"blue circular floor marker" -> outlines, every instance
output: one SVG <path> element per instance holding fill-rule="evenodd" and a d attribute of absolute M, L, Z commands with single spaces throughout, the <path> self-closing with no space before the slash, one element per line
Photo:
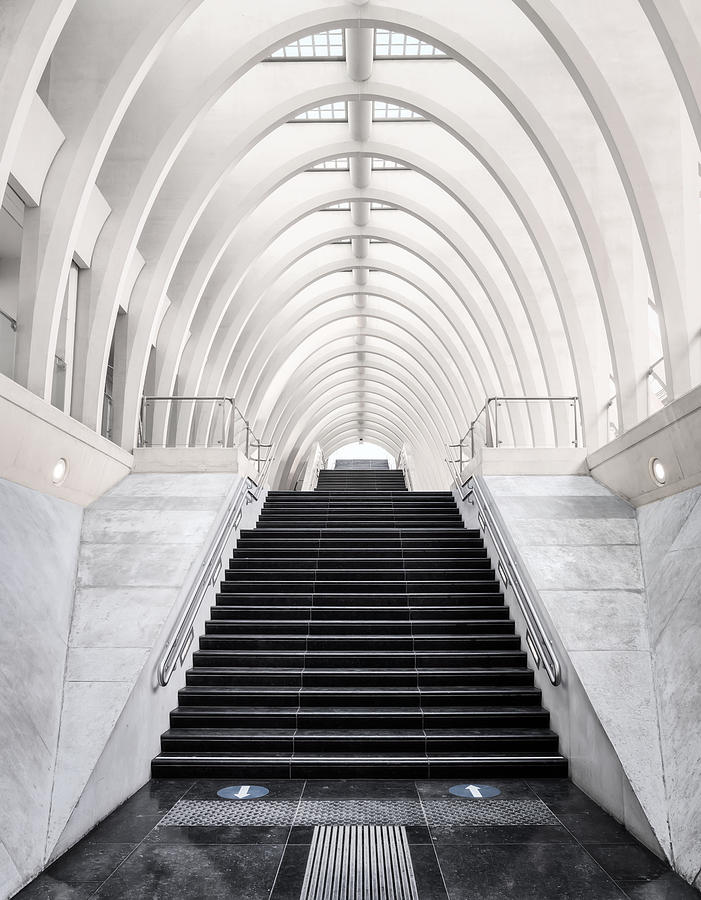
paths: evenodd
<path fill-rule="evenodd" d="M 256 785 L 232 785 L 217 791 L 217 795 L 224 799 L 242 800 L 247 799 L 253 799 L 265 796 L 269 793 L 268 789 L 262 786 Z"/>
<path fill-rule="evenodd" d="M 449 788 L 449 792 L 455 796 L 470 799 L 484 799 L 493 798 L 500 795 L 501 791 L 494 786 L 481 784 L 471 784 L 456 785 Z"/>

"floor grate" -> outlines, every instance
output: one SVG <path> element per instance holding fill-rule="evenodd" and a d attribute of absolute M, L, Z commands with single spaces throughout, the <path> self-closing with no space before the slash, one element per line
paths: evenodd
<path fill-rule="evenodd" d="M 336 826 L 477 825 L 548 825 L 559 824 L 546 805 L 537 799 L 467 801 L 455 800 L 371 800 L 367 799 L 347 800 L 313 800 L 301 801 L 264 799 L 237 802 L 225 800 L 180 800 L 161 821 L 159 826 L 246 826 L 250 825 L 285 826 Z"/>
<path fill-rule="evenodd" d="M 331 826 L 315 826 L 303 883 L 300 900 L 410 900 L 419 899 L 405 828 L 400 826 Z"/>

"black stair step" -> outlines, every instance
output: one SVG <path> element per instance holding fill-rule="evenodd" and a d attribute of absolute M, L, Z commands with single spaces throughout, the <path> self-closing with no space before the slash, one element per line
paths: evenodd
<path fill-rule="evenodd" d="M 455 593 L 499 593 L 499 583 L 493 580 L 479 578 L 459 580 L 408 580 L 403 582 L 376 579 L 370 580 L 351 579 L 343 581 L 325 580 L 321 581 L 301 580 L 245 580 L 238 578 L 222 582 L 220 588 L 223 593 L 253 595 L 257 594 L 312 595 L 317 589 L 320 593 L 337 595 L 370 596 L 396 592 L 398 587 L 402 587 L 407 594 L 416 593 L 430 594 L 434 596 Z"/>
<path fill-rule="evenodd" d="M 221 634 L 242 635 L 268 633 L 281 637 L 290 635 L 327 636 L 346 635 L 356 637 L 360 635 L 376 636 L 377 628 L 383 626 L 397 636 L 418 636 L 439 634 L 443 636 L 457 635 L 500 634 L 514 634 L 514 622 L 509 620 L 464 620 L 456 621 L 444 620 L 400 622 L 396 620 L 382 621 L 330 621 L 240 620 L 210 620 L 205 623 L 205 633 L 209 635 Z"/>
<path fill-rule="evenodd" d="M 503 594 L 498 591 L 482 593 L 476 591 L 468 593 L 452 592 L 441 592 L 428 594 L 416 592 L 397 593 L 385 592 L 374 597 L 373 592 L 359 593 L 352 592 L 334 593 L 323 592 L 307 593 L 260 593 L 228 592 L 216 594 L 216 605 L 221 606 L 243 605 L 248 606 L 313 606 L 315 610 L 343 605 L 348 608 L 365 606 L 369 603 L 375 603 L 379 606 L 392 606 L 406 610 L 411 608 L 454 607 L 458 609 L 466 607 L 493 604 L 503 604 L 504 600 Z"/>
<path fill-rule="evenodd" d="M 215 706 L 180 706 L 171 712 L 171 728 L 238 727 L 358 729 L 419 728 L 466 727 L 471 728 L 512 727 L 549 728 L 548 712 L 537 706 L 459 706 L 431 708 L 422 710 L 417 706 L 405 707 L 394 706 L 385 708 L 355 706 L 327 708 L 321 707 L 300 709 L 296 706 L 263 706 L 259 705 Z"/>
<path fill-rule="evenodd" d="M 533 685 L 533 672 L 525 667 L 458 668 L 390 669 L 354 668 L 308 669 L 301 665 L 295 668 L 252 666 L 192 667 L 186 674 L 186 685 L 245 685 L 302 687 L 370 685 L 375 686 L 389 685 L 417 687 L 484 685 Z"/>
<path fill-rule="evenodd" d="M 250 666 L 289 667 L 295 663 L 314 670 L 328 668 L 381 668 L 394 669 L 414 666 L 419 672 L 425 668 L 462 665 L 473 667 L 525 666 L 526 652 L 521 650 L 473 650 L 469 651 L 441 650 L 417 651 L 361 650 L 347 651 L 342 650 L 330 651 L 283 650 L 268 647 L 260 650 L 224 649 L 200 649 L 193 652 L 193 665 L 206 667 L 239 665 Z"/>
<path fill-rule="evenodd" d="M 353 622 L 380 622 L 405 623 L 434 621 L 463 622 L 482 619 L 507 620 L 510 612 L 504 604 L 460 607 L 450 606 L 417 607 L 401 606 L 368 606 L 352 605 L 315 607 L 311 605 L 293 606 L 282 604 L 277 605 L 229 604 L 211 607 L 211 619 L 238 622 L 260 620 L 270 623 L 299 621 L 320 623 L 333 623 L 348 620 L 351 615 Z"/>
<path fill-rule="evenodd" d="M 558 736 L 549 729 L 508 728 L 502 729 L 473 728 L 455 729 L 434 729 L 426 732 L 422 729 L 390 730 L 350 730 L 267 728 L 256 729 L 244 728 L 174 728 L 163 734 L 162 745 L 164 752 L 201 750 L 205 752 L 230 751 L 236 753 L 248 751 L 266 752 L 311 753 L 320 751 L 334 753 L 343 752 L 376 753 L 388 750 L 399 750 L 403 752 L 454 753 L 507 751 L 513 753 L 536 750 L 557 756 Z"/>
<path fill-rule="evenodd" d="M 380 644 L 388 649 L 414 652 L 419 650 L 454 649 L 495 650 L 520 649 L 520 639 L 517 635 L 499 634 L 459 635 L 432 635 L 408 636 L 389 634 L 356 636 L 350 635 L 300 636 L 277 636 L 272 634 L 224 635 L 206 635 L 200 636 L 200 649 L 238 649 L 242 650 L 267 649 L 277 652 L 282 650 L 331 651 L 369 649 Z"/>

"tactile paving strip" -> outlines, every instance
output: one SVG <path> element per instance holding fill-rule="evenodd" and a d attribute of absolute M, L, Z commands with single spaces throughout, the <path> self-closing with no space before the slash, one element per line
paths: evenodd
<path fill-rule="evenodd" d="M 530 825 L 557 825 L 558 821 L 545 804 L 538 800 L 524 799 L 504 800 L 467 801 L 423 800 L 427 825 L 470 825 L 503 826 Z"/>
<path fill-rule="evenodd" d="M 160 822 L 159 826 L 251 826 L 255 825 L 286 826 L 292 825 L 299 801 L 283 800 L 269 800 L 261 801 L 251 800 L 241 801 L 219 800 L 180 800 Z"/>
<path fill-rule="evenodd" d="M 426 824 L 420 802 L 416 800 L 376 801 L 360 799 L 358 800 L 340 800 L 302 801 L 294 821 L 294 825 L 403 825 Z"/>
<path fill-rule="evenodd" d="M 161 821 L 159 826 L 231 826 L 264 825 L 270 826 L 371 825 L 405 826 L 410 825 L 552 825 L 559 822 L 545 804 L 535 799 L 467 801 L 451 800 L 317 800 L 300 801 L 267 799 L 240 801 L 212 800 L 180 800 Z"/>

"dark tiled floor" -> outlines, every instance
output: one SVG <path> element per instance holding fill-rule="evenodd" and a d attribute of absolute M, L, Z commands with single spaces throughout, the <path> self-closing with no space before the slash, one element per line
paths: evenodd
<path fill-rule="evenodd" d="M 421 900 L 613 900 L 699 900 L 699 895 L 567 780 L 488 780 L 502 790 L 501 800 L 542 800 L 559 821 L 546 825 L 442 825 L 408 824 L 406 830 Z M 17 896 L 23 900 L 75 900 L 85 898 L 144 900 L 298 900 L 313 834 L 312 826 L 158 826 L 162 818 L 179 800 L 216 800 L 216 791 L 228 782 L 205 780 L 151 781 Z M 289 781 L 266 781 L 270 800 L 338 801 L 352 805 L 356 800 L 476 802 L 452 797 L 447 791 L 456 779 L 424 781 Z"/>

